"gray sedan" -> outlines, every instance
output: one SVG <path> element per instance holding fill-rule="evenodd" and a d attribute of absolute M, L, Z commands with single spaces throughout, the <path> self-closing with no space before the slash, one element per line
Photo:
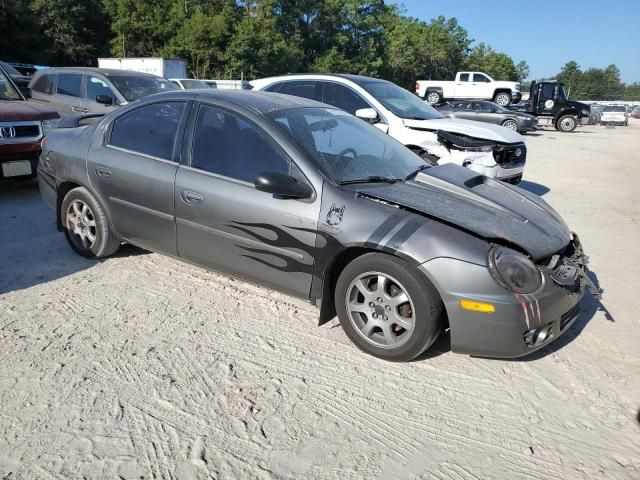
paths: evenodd
<path fill-rule="evenodd" d="M 456 165 L 428 166 L 423 159 L 375 127 L 341 110 L 310 100 L 275 93 L 209 90 L 169 92 L 150 96 L 114 111 L 88 127 L 59 128 L 46 137 L 38 171 L 41 194 L 56 213 L 58 227 L 78 254 L 99 259 L 116 253 L 122 241 L 299 296 L 320 307 L 320 324 L 337 315 L 347 336 L 363 351 L 387 360 L 408 361 L 425 352 L 441 332 L 449 328 L 452 351 L 508 358 L 528 354 L 561 336 L 578 316 L 578 304 L 589 282 L 585 268 L 586 259 L 578 238 L 551 207 L 538 196 Z"/>
<path fill-rule="evenodd" d="M 522 133 L 535 130 L 537 126 L 537 118 L 528 114 L 513 111 L 489 101 L 456 101 L 444 103 L 436 107 L 442 114 L 449 117 L 465 119 L 497 124 Z"/>

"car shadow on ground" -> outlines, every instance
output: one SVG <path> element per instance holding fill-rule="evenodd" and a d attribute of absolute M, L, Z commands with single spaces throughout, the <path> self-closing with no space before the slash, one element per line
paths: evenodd
<path fill-rule="evenodd" d="M 55 212 L 45 204 L 41 198 L 36 181 L 22 182 L 1 181 L 0 186 L 0 267 L 0 295 L 28 288 L 64 277 L 95 266 L 99 261 L 78 256 L 69 246 L 63 233 L 57 230 Z M 130 246 L 123 246 L 118 256 L 137 255 L 146 251 Z"/>
<path fill-rule="evenodd" d="M 551 190 L 549 188 L 543 185 L 530 181 L 522 180 L 517 186 L 539 196 L 543 196 Z"/>

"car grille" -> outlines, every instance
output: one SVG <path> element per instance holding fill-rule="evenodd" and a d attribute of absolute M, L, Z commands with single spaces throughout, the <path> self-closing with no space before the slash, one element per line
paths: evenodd
<path fill-rule="evenodd" d="M 0 137 L 2 137 L 3 143 L 14 143 L 22 139 L 37 140 L 41 137 L 41 131 L 40 122 L 34 121 L 27 122 L 0 122 L 0 129 L 2 129 L 2 133 Z"/>
<path fill-rule="evenodd" d="M 578 317 L 580 309 L 580 304 L 578 303 L 573 307 L 561 316 L 560 326 L 560 330 L 563 331 L 572 321 Z"/>
<path fill-rule="evenodd" d="M 495 160 L 497 164 L 501 165 L 519 162 L 524 161 L 526 157 L 527 150 L 525 144 L 516 144 L 514 145 L 498 146 L 494 149 L 493 154 Z"/>

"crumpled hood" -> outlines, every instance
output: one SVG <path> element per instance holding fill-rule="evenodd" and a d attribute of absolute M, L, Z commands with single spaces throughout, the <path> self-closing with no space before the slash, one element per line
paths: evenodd
<path fill-rule="evenodd" d="M 442 119 L 421 120 L 403 119 L 405 126 L 421 129 L 426 129 L 434 131 L 439 130 L 467 135 L 479 139 L 486 139 L 498 142 L 509 143 L 524 143 L 524 138 L 518 133 L 510 129 L 500 126 L 487 123 L 455 118 L 440 118 Z"/>
<path fill-rule="evenodd" d="M 570 231 L 560 216 L 541 198 L 522 189 L 482 176 L 466 168 L 451 164 L 447 164 L 423 170 L 411 181 L 381 186 L 363 186 L 357 190 L 360 194 L 400 205 L 456 226 L 486 239 L 514 245 L 529 254 L 534 261 L 553 255 L 565 247 L 570 240 Z"/>
<path fill-rule="evenodd" d="M 19 100 L 0 100 L 0 121 L 4 122 L 13 121 L 39 121 L 59 118 L 59 114 L 53 109 L 31 102 Z"/>

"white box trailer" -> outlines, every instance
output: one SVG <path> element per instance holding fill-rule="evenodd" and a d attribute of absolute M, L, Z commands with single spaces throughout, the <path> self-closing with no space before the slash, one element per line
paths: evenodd
<path fill-rule="evenodd" d="M 131 58 L 98 58 L 98 64 L 99 68 L 103 68 L 134 71 L 157 75 L 166 78 L 187 78 L 186 63 L 184 60 L 158 57 L 138 58 L 133 57 Z"/>

